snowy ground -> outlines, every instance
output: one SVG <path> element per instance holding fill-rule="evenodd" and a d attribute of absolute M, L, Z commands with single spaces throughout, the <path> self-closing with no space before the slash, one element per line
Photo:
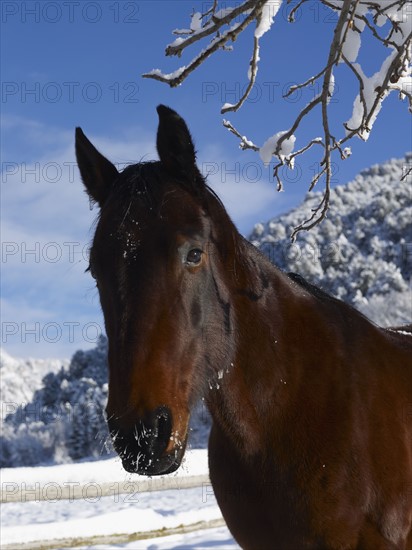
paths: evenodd
<path fill-rule="evenodd" d="M 33 548 L 46 547 L 52 549 L 73 547 L 80 543 L 83 548 L 105 550 L 117 548 L 159 550 L 176 549 L 216 548 L 233 550 L 239 548 L 224 525 L 207 474 L 207 452 L 203 450 L 188 451 L 185 462 L 175 475 L 153 478 L 151 489 L 167 485 L 172 489 L 159 491 L 147 491 L 147 478 L 128 474 L 122 469 L 119 461 L 115 459 L 45 467 L 3 469 L 1 473 L 2 505 L 0 540 L 2 548 Z M 185 488 L 190 480 L 194 480 L 196 487 Z M 170 532 L 175 533 L 168 536 L 158 536 Z M 185 533 L 185 528 L 193 531 Z"/>
<path fill-rule="evenodd" d="M 181 535 L 175 535 L 150 539 L 150 540 L 113 545 L 99 545 L 83 547 L 88 550 L 112 550 L 120 548 L 130 550 L 196 550 L 212 548 L 219 550 L 239 550 L 239 546 L 235 542 L 226 527 L 203 530 Z"/>

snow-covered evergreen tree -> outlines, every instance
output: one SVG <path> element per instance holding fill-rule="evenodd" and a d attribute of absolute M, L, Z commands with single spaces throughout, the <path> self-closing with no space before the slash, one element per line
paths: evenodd
<path fill-rule="evenodd" d="M 0 439 L 0 466 L 13 466 L 32 465 L 45 462 L 63 462 L 88 456 L 98 457 L 104 452 L 108 434 L 104 413 L 107 397 L 107 339 L 102 336 L 93 350 L 79 351 L 74 354 L 69 366 L 64 366 L 57 372 L 51 372 L 44 376 L 41 388 L 35 392 L 30 402 L 21 403 L 12 413 L 6 416 L 3 423 L 3 433 Z"/>
<path fill-rule="evenodd" d="M 299 234 L 298 240 L 292 244 L 290 237 L 293 229 L 305 219 L 319 199 L 316 193 L 309 193 L 302 205 L 283 215 L 277 217 L 264 224 L 258 223 L 249 239 L 259 248 L 281 269 L 298 273 L 323 289 L 355 306 L 377 323 L 383 325 L 398 325 L 412 322 L 411 286 L 412 272 L 412 206 L 410 177 L 401 181 L 402 176 L 412 163 L 412 153 L 402 159 L 393 160 L 363 171 L 352 182 L 332 189 L 330 200 L 331 207 L 326 220 L 308 232 Z"/>

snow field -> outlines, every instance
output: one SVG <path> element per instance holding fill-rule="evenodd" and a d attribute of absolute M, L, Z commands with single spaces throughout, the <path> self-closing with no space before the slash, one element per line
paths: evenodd
<path fill-rule="evenodd" d="M 139 482 L 148 482 L 147 478 L 125 473 L 118 459 L 112 459 L 46 467 L 3 469 L 1 477 L 2 507 L 0 540 L 2 549 L 26 547 L 32 550 L 45 545 L 50 548 L 58 548 L 60 540 L 66 548 L 70 546 L 70 541 L 81 541 L 83 545 L 89 541 L 99 544 L 87 548 L 152 548 L 192 548 L 198 547 L 237 548 L 226 528 L 209 529 L 188 533 L 178 533 L 168 537 L 158 537 L 159 533 L 198 527 L 222 525 L 223 521 L 208 478 L 207 450 L 193 450 L 187 452 L 184 463 L 175 475 L 152 478 L 153 487 L 179 487 L 191 479 L 203 480 L 198 486 L 190 488 L 173 488 L 166 490 L 148 492 L 139 490 Z M 59 487 L 83 487 L 82 498 L 72 496 L 60 500 Z M 99 488 L 109 484 L 111 491 L 104 497 Z M 129 538 L 151 536 L 156 538 L 126 542 Z M 16 486 L 21 488 L 18 501 L 12 501 L 16 495 Z M 118 541 L 110 545 L 99 543 L 111 539 Z M 127 489 L 127 482 L 134 489 L 137 485 L 138 490 Z M 119 490 L 126 485 L 126 493 Z"/>
<path fill-rule="evenodd" d="M 174 535 L 154 538 L 146 541 L 136 541 L 128 543 L 112 545 L 96 545 L 84 547 L 84 550 L 112 550 L 120 548 L 130 550 L 197 550 L 213 548 L 217 550 L 239 550 L 239 547 L 233 539 L 226 527 L 211 529 L 178 535 Z"/>

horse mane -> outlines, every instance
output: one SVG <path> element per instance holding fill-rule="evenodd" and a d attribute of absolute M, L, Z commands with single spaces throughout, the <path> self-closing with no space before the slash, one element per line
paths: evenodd
<path fill-rule="evenodd" d="M 291 280 L 298 284 L 307 291 L 314 296 L 319 299 L 323 301 L 327 301 L 342 302 L 319 287 L 313 284 L 308 282 L 304 277 L 297 273 L 293 272 L 288 272 L 287 275 Z"/>
<path fill-rule="evenodd" d="M 314 284 L 310 283 L 303 277 L 299 274 L 292 272 L 288 272 L 287 275 L 289 278 L 307 291 L 313 296 L 322 302 L 328 304 L 337 306 L 341 308 L 343 307 L 349 311 L 366 320 L 371 324 L 375 325 L 375 323 L 365 315 L 349 304 L 340 299 L 333 296 Z"/>

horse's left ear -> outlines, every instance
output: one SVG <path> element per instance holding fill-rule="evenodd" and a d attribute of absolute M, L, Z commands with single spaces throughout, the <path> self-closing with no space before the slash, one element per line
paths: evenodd
<path fill-rule="evenodd" d="M 119 174 L 115 166 L 99 152 L 83 133 L 82 129 L 78 127 L 76 130 L 76 138 L 75 143 L 77 163 L 79 168 L 82 179 L 90 198 L 97 202 L 101 207 L 110 193 L 113 183 Z"/>
<path fill-rule="evenodd" d="M 161 161 L 169 172 L 176 176 L 192 175 L 199 172 L 196 166 L 196 154 L 191 135 L 185 122 L 175 111 L 163 105 L 157 106 L 157 112 L 159 116 L 159 125 L 157 135 L 157 150 Z"/>

